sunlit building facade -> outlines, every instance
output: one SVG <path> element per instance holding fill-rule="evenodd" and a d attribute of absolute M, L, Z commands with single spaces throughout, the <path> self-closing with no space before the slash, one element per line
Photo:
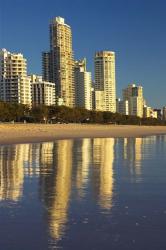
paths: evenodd
<path fill-rule="evenodd" d="M 84 60 L 76 61 L 75 62 L 74 72 L 75 80 L 75 89 L 76 105 L 77 107 L 81 107 L 90 110 L 92 109 L 92 81 L 91 72 L 87 72 L 86 69 L 86 59 L 82 59 Z"/>
<path fill-rule="evenodd" d="M 116 111 L 116 90 L 115 69 L 115 53 L 111 51 L 100 51 L 102 52 L 97 52 L 95 55 L 95 90 L 96 106 L 96 110 L 103 111 L 117 112 Z"/>
<path fill-rule="evenodd" d="M 52 20 L 50 27 L 50 52 L 43 52 L 42 57 L 43 63 L 42 61 L 43 73 L 43 80 L 54 82 L 56 90 L 57 102 L 69 107 L 75 107 L 75 98 L 74 75 L 74 64 L 72 44 L 72 34 L 71 27 L 65 23 L 65 19 L 61 17 L 57 17 Z M 60 102 L 57 100 L 61 100 Z"/>
<path fill-rule="evenodd" d="M 143 114 L 144 118 L 154 118 L 158 119 L 158 112 L 152 108 L 145 105 L 144 104 L 143 110 Z"/>
<path fill-rule="evenodd" d="M 143 117 L 143 110 L 144 102 L 143 91 L 143 87 L 141 86 L 136 86 L 135 84 L 131 84 L 125 89 L 123 89 L 123 101 L 128 101 L 129 107 L 129 115 L 137 116 L 139 117 Z"/>
<path fill-rule="evenodd" d="M 0 50 L 0 100 L 7 102 L 11 102 L 15 103 L 24 104 L 31 106 L 31 87 L 29 78 L 27 75 L 27 62 L 26 60 L 21 53 L 11 53 L 5 49 L 1 49 L 3 50 Z"/>
<path fill-rule="evenodd" d="M 31 85 L 32 95 L 32 106 L 44 105 L 49 106 L 54 105 L 56 104 L 55 99 L 55 83 L 47 82 L 42 80 L 42 77 L 39 77 L 35 75 L 31 75 L 33 76 L 30 76 Z"/>

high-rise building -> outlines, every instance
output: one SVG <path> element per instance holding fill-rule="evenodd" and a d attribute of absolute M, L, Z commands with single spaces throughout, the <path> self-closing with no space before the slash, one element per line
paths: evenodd
<path fill-rule="evenodd" d="M 141 86 L 137 86 L 134 84 L 129 84 L 127 88 L 123 90 L 123 99 L 124 101 L 128 101 L 129 105 L 129 115 L 137 116 L 139 117 L 143 117 L 143 107 L 144 103 L 143 92 L 143 87 Z"/>
<path fill-rule="evenodd" d="M 33 76 L 30 76 L 31 85 L 32 91 L 32 104 L 33 106 L 40 105 L 44 105 L 48 106 L 55 105 L 55 83 L 54 83 L 43 81 L 41 76 L 31 75 Z"/>
<path fill-rule="evenodd" d="M 51 57 L 51 53 L 49 52 L 43 52 L 42 55 L 42 76 L 43 80 L 49 82 L 53 82 L 53 74 L 52 70 Z"/>
<path fill-rule="evenodd" d="M 0 50 L 0 100 L 7 102 L 11 102 L 29 105 L 30 107 L 31 103 L 31 88 L 30 81 L 27 75 L 27 64 L 26 60 L 23 56 L 22 54 L 18 53 L 19 54 L 9 52 L 5 49 L 1 49 L 3 50 Z"/>
<path fill-rule="evenodd" d="M 42 62 L 43 68 L 43 80 L 54 82 L 55 84 L 57 100 L 56 102 L 66 106 L 73 107 L 75 106 L 75 98 L 74 75 L 74 62 L 73 58 L 72 39 L 72 34 L 71 27 L 65 23 L 64 19 L 60 17 L 55 17 L 52 21 L 50 25 L 50 52 L 43 52 L 42 58 L 43 64 Z M 60 102 L 59 101 L 60 98 Z"/>
<path fill-rule="evenodd" d="M 96 105 L 96 110 L 105 111 L 116 112 L 116 92 L 115 71 L 115 53 L 111 51 L 100 51 L 102 52 L 97 52 L 95 55 L 95 85 Z"/>
<path fill-rule="evenodd" d="M 84 60 L 76 61 L 75 62 L 74 72 L 75 78 L 75 88 L 76 106 L 78 107 L 82 107 L 86 109 L 91 110 L 92 108 L 92 81 L 91 72 L 87 72 L 86 69 L 86 59 L 82 59 Z"/>

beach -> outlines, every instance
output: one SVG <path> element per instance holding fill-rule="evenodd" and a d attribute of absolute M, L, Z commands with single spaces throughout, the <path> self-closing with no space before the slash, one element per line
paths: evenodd
<path fill-rule="evenodd" d="M 77 124 L 0 124 L 0 144 L 9 144 L 24 143 L 43 142 L 54 141 L 58 139 L 63 139 L 86 138 L 108 138 L 115 137 L 113 138 L 124 137 L 126 138 L 131 137 L 140 137 L 166 134 L 166 127 L 162 126 L 144 126 L 122 125 L 109 125 Z"/>

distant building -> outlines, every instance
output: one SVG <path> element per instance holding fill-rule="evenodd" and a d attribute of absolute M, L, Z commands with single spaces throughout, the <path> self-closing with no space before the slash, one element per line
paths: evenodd
<path fill-rule="evenodd" d="M 150 118 L 151 116 L 151 112 L 152 108 L 145 105 L 143 108 L 143 117 L 146 118 Z"/>
<path fill-rule="evenodd" d="M 74 74 L 74 65 L 72 45 L 72 32 L 70 26 L 66 24 L 64 18 L 57 17 L 52 20 L 50 27 L 50 52 L 43 52 L 42 57 L 42 64 L 43 78 L 44 80 L 54 82 L 55 84 L 57 100 L 57 103 L 61 103 L 66 106 L 71 107 L 75 107 L 75 97 Z"/>
<path fill-rule="evenodd" d="M 128 100 L 126 100 L 116 99 L 116 112 L 121 114 L 128 115 L 129 115 L 129 105 Z"/>
<path fill-rule="evenodd" d="M 163 120 L 166 121 L 166 106 L 164 106 L 163 109 Z"/>
<path fill-rule="evenodd" d="M 144 113 L 143 117 L 146 118 L 154 118 L 158 119 L 158 115 L 157 111 L 156 111 L 152 108 L 145 105 L 144 104 L 143 112 L 144 110 L 143 115 Z"/>
<path fill-rule="evenodd" d="M 96 106 L 96 110 L 105 111 L 116 112 L 116 92 L 115 71 L 115 53 L 111 51 L 100 51 L 102 52 L 97 52 L 95 55 L 95 86 Z"/>
<path fill-rule="evenodd" d="M 7 102 L 19 103 L 22 104 L 31 105 L 31 88 L 30 81 L 27 75 L 27 62 L 23 55 L 19 53 L 12 53 L 6 50 L 7 49 L 4 49 L 0 50 L 0 100 Z"/>
<path fill-rule="evenodd" d="M 152 118 L 154 118 L 158 119 L 157 112 L 158 111 L 152 110 L 151 115 Z"/>
<path fill-rule="evenodd" d="M 48 106 L 55 105 L 55 84 L 50 82 L 43 81 L 41 76 L 31 75 L 33 76 L 30 76 L 31 85 L 32 91 L 32 106 L 44 105 Z"/>
<path fill-rule="evenodd" d="M 51 53 L 49 52 L 43 52 L 42 55 L 42 76 L 43 80 L 49 82 L 53 82 L 53 67 L 51 57 Z"/>
<path fill-rule="evenodd" d="M 155 112 L 157 112 L 157 119 L 162 120 L 162 110 L 160 109 L 154 109 Z"/>
<path fill-rule="evenodd" d="M 95 91 L 95 87 L 94 89 L 93 84 L 91 89 L 92 101 L 92 110 L 95 110 L 96 108 L 96 102 Z"/>
<path fill-rule="evenodd" d="M 134 84 L 129 84 L 127 88 L 123 90 L 123 99 L 124 101 L 128 101 L 129 105 L 129 115 L 137 116 L 139 117 L 143 117 L 143 108 L 144 102 L 143 91 L 143 87 L 141 86 L 137 86 Z"/>
<path fill-rule="evenodd" d="M 91 110 L 92 108 L 92 80 L 91 73 L 86 71 L 86 59 L 82 59 L 84 60 L 76 61 L 75 62 L 74 72 L 75 78 L 75 88 L 76 106 L 78 107 L 82 107 L 86 109 Z"/>

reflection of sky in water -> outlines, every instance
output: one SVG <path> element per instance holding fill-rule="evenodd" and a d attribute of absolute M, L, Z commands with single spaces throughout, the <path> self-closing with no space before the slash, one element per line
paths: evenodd
<path fill-rule="evenodd" d="M 130 212 L 136 218 L 139 211 L 134 211 L 134 206 L 135 197 L 139 198 L 142 205 L 144 197 L 152 198 L 153 195 L 158 200 L 157 194 L 161 196 L 160 187 L 162 182 L 166 183 L 166 169 L 162 167 L 165 163 L 166 137 L 163 136 L 140 138 L 121 138 L 117 139 L 109 138 L 103 138 L 72 140 L 59 140 L 54 143 L 30 144 L 25 144 L 6 146 L 0 146 L 0 215 L 7 219 L 6 232 L 12 230 L 16 230 L 15 234 L 19 234 L 19 227 L 10 229 L 11 217 L 17 218 L 18 214 L 22 215 L 24 221 L 25 211 L 33 207 L 29 221 L 34 219 L 38 220 L 35 225 L 36 229 L 40 227 L 40 233 L 44 235 L 45 244 L 36 243 L 40 249 L 46 249 L 47 243 L 50 247 L 66 245 L 69 240 L 72 242 L 70 249 L 77 242 L 73 235 L 79 232 L 83 236 L 88 234 L 92 236 L 89 240 L 93 242 L 96 237 L 103 239 L 110 242 L 110 246 L 118 246 L 121 236 L 121 228 L 118 232 L 118 220 L 120 229 Z M 147 206 L 143 210 L 142 218 L 146 219 L 148 210 Z M 160 172 L 155 167 L 158 162 L 160 157 L 161 168 Z M 134 225 L 140 226 L 137 218 Z M 116 225 L 117 233 L 111 228 Z M 128 239 L 129 243 L 134 244 L 135 238 L 132 241 Z M 17 247 L 12 249 L 18 249 L 17 241 L 13 240 Z M 10 247 L 10 239 L 7 238 L 6 238 Z M 3 236 L 3 230 L 0 228 L 0 232 Z M 154 188 L 157 182 L 159 186 Z M 96 247 L 93 249 L 102 249 Z M 25 219 L 24 223 L 29 220 Z M 31 247 L 27 245 L 27 249 Z"/>

